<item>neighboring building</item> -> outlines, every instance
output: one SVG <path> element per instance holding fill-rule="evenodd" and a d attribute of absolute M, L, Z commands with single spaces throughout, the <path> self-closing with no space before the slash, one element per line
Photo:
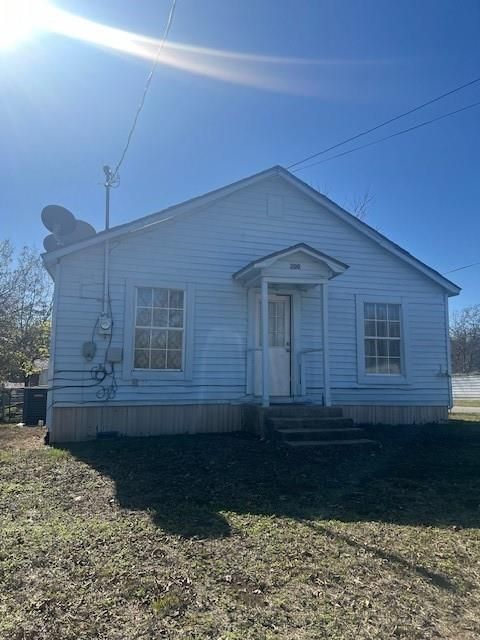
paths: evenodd
<path fill-rule="evenodd" d="M 480 404 L 480 374 L 472 374 L 468 375 L 464 374 L 454 374 L 452 378 L 453 395 L 454 401 L 461 400 L 478 400 Z"/>
<path fill-rule="evenodd" d="M 34 360 L 34 365 L 38 372 L 29 376 L 28 386 L 48 386 L 48 378 L 49 362 L 48 358 L 42 358 Z"/>
<path fill-rule="evenodd" d="M 273 168 L 215 191 L 44 255 L 45 264 L 55 281 L 48 423 L 53 441 L 89 438 L 108 430 L 128 435 L 235 430 L 241 428 L 245 405 L 287 402 L 338 405 L 357 422 L 425 422 L 446 419 L 451 400 L 448 325 L 448 296 L 459 294 L 460 288 L 281 167 Z M 261 321 L 268 309 L 268 326 Z"/>

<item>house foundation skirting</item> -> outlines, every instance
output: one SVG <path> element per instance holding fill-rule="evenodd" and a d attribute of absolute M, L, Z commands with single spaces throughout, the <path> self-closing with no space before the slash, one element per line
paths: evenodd
<path fill-rule="evenodd" d="M 50 436 L 50 442 L 67 442 L 94 439 L 107 433 L 116 433 L 121 436 L 151 436 L 173 434 L 220 433 L 240 431 L 242 427 L 242 406 L 226 404 L 192 404 L 192 405 L 120 406 L 80 406 L 58 407 L 53 408 L 52 425 Z"/>
<path fill-rule="evenodd" d="M 52 424 L 50 430 L 50 439 L 51 443 L 90 440 L 106 434 L 135 437 L 173 434 L 226 433 L 244 430 L 258 432 L 256 407 L 248 405 L 212 404 L 192 404 L 193 405 L 121 406 L 81 406 L 55 407 L 52 412 Z M 424 424 L 441 422 L 448 419 L 448 408 L 443 406 L 347 406 L 342 407 L 344 417 L 350 418 L 357 424 Z"/>
<path fill-rule="evenodd" d="M 344 417 L 352 419 L 355 424 L 363 425 L 374 424 L 396 425 L 409 424 L 425 424 L 442 422 L 448 419 L 448 407 L 444 406 L 393 406 L 359 405 L 353 406 L 343 405 L 342 408 Z"/>

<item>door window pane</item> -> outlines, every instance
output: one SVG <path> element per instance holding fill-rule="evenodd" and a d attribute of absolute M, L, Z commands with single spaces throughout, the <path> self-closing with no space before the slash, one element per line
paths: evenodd
<path fill-rule="evenodd" d="M 288 320 L 287 316 L 289 308 L 287 302 L 283 301 L 269 301 L 268 308 L 269 315 L 268 319 L 269 331 L 269 346 L 274 347 L 282 347 L 287 346 L 288 337 L 286 331 Z M 261 304 L 259 301 L 258 308 L 258 324 L 259 346 L 262 346 L 262 332 L 261 309 Z"/>

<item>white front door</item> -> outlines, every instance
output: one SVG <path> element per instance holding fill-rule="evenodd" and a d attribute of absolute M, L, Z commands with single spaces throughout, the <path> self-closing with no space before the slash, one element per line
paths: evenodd
<path fill-rule="evenodd" d="M 269 372 L 270 382 L 269 387 L 271 396 L 291 396 L 291 298 L 287 295 L 278 295 L 270 294 L 268 305 L 269 349 Z M 256 301 L 256 340 L 255 363 L 255 396 L 262 396 L 262 356 L 261 349 L 262 345 L 261 334 L 261 306 L 259 294 Z"/>

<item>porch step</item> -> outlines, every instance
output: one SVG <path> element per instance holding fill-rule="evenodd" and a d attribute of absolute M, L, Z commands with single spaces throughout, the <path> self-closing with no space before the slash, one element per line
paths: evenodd
<path fill-rule="evenodd" d="M 355 445 L 374 445 L 378 443 L 374 440 L 363 438 L 357 438 L 359 439 L 331 440 L 308 440 L 286 441 L 285 444 L 292 447 L 309 447 L 332 446 Z"/>
<path fill-rule="evenodd" d="M 267 408 L 262 409 L 263 413 L 266 418 L 295 417 L 342 417 L 342 407 L 325 407 L 317 405 L 312 405 L 280 404 L 278 405 L 273 405 Z"/>
<path fill-rule="evenodd" d="M 275 431 L 276 435 L 287 441 L 296 441 L 307 440 L 314 441 L 327 440 L 332 438 L 341 439 L 347 439 L 355 435 L 359 436 L 364 435 L 364 429 L 356 427 L 339 428 L 324 428 L 320 429 L 316 428 L 311 429 L 305 428 L 276 429 Z"/>
<path fill-rule="evenodd" d="M 294 428 L 315 429 L 325 429 L 329 428 L 334 429 L 353 427 L 353 420 L 349 418 L 344 418 L 340 416 L 327 416 L 319 415 L 317 416 L 300 416 L 278 417 L 271 417 L 269 416 L 266 418 L 268 425 L 274 429 Z"/>
<path fill-rule="evenodd" d="M 325 407 L 317 405 L 285 404 L 287 405 L 274 405 L 267 408 L 258 407 L 257 411 L 259 430 L 263 437 L 279 441 L 287 446 L 300 448 L 350 445 L 373 445 L 378 444 L 373 440 L 367 438 L 364 429 L 355 425 L 352 419 L 343 417 L 342 407 Z"/>

